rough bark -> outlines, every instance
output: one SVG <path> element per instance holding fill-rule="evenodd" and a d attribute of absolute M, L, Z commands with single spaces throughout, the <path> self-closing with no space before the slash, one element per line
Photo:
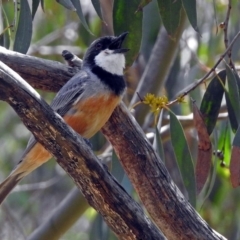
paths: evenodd
<path fill-rule="evenodd" d="M 153 149 L 152 145 L 148 141 L 140 127 L 136 121 L 122 103 L 114 112 L 109 120 L 102 130 L 104 134 L 112 144 L 127 174 L 145 207 L 152 218 L 168 239 L 174 240 L 183 239 L 187 240 L 192 239 L 205 240 L 218 239 L 225 239 L 222 236 L 210 228 L 206 222 L 201 218 L 188 201 L 182 194 L 172 180 L 165 166 L 162 161 Z"/>
<path fill-rule="evenodd" d="M 111 142 L 119 156 L 122 164 L 140 197 L 149 214 L 161 229 L 168 239 L 226 239 L 210 228 L 207 224 L 191 206 L 188 202 L 182 195 L 171 179 L 164 165 L 154 151 L 152 147 L 146 139 L 142 130 L 124 106 L 119 106 L 114 112 L 108 123 L 104 127 L 103 131 L 105 135 Z M 53 83 L 56 79 L 52 79 Z M 0 61 L 1 59 L 1 52 L 0 54 Z M 17 67 L 15 70 L 18 71 Z"/>
<path fill-rule="evenodd" d="M 128 240 L 139 239 L 151 240 L 160 239 L 165 239 L 156 226 L 147 218 L 139 204 L 134 201 L 101 163 L 86 144 L 84 140 L 71 129 L 64 122 L 38 94 L 17 74 L 0 62 L 0 99 L 9 103 L 17 113 L 25 125 L 34 135 L 39 142 L 48 150 L 52 153 L 60 165 L 70 176 L 86 198 L 90 205 L 100 212 L 106 222 L 120 239 Z"/>
<path fill-rule="evenodd" d="M 35 88 L 40 89 L 47 91 L 57 92 L 66 82 L 68 80 L 80 69 L 76 68 L 72 68 L 68 66 L 55 61 L 52 61 L 30 56 L 11 51 L 10 51 L 5 48 L 0 46 L 0 60 L 13 69 L 24 79 L 26 79 L 31 86 Z"/>

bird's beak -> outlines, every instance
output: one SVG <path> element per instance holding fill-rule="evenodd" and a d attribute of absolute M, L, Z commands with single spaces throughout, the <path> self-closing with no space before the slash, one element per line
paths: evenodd
<path fill-rule="evenodd" d="M 114 53 L 124 53 L 130 50 L 128 49 L 122 48 L 122 44 L 128 33 L 129 32 L 125 32 L 120 35 L 121 36 L 115 37 L 115 38 L 111 44 L 110 43 L 109 49 L 114 50 Z"/>

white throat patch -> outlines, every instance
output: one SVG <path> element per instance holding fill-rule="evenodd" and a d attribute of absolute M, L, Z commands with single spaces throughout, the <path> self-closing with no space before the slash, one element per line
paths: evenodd
<path fill-rule="evenodd" d="M 124 54 L 117 53 L 113 53 L 113 50 L 112 50 L 107 49 L 102 51 L 95 57 L 95 61 L 96 65 L 102 68 L 106 71 L 113 74 L 119 75 L 123 75 L 123 70 L 125 67 L 125 58 Z"/>

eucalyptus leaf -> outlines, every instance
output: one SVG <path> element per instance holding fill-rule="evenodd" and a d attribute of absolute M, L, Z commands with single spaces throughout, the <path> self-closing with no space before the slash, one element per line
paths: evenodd
<path fill-rule="evenodd" d="M 72 3 L 75 8 L 76 8 L 77 14 L 79 17 L 82 24 L 87 31 L 91 34 L 93 33 L 90 30 L 85 18 L 83 14 L 82 9 L 80 2 L 80 0 L 71 0 Z"/>
<path fill-rule="evenodd" d="M 91 0 L 92 4 L 93 4 L 94 8 L 100 19 L 102 19 L 102 15 L 101 6 L 100 0 Z"/>
<path fill-rule="evenodd" d="M 126 60 L 127 66 L 131 66 L 134 61 L 137 57 L 138 56 L 141 44 L 142 34 L 142 18 L 143 16 L 142 11 L 137 11 L 139 6 L 139 1 L 137 0 L 125 1 L 119 0 L 115 0 L 114 2 L 113 13 L 113 23 L 115 35 L 118 35 L 124 32 L 129 32 L 128 36 L 124 42 L 125 47 L 130 49 L 130 50 L 126 55 Z"/>
<path fill-rule="evenodd" d="M 11 37 L 10 25 L 8 19 L 8 18 L 4 9 L 5 8 L 2 8 L 3 22 L 4 32 L 1 33 L 0 38 L 0 45 L 8 49 L 10 45 Z"/>
<path fill-rule="evenodd" d="M 32 19 L 34 19 L 34 17 L 39 6 L 40 2 L 40 0 L 32 0 Z"/>
<path fill-rule="evenodd" d="M 180 22 L 182 5 L 181 1 L 177 0 L 158 0 L 158 4 L 161 18 L 164 26 L 166 30 L 170 37 L 174 39 L 178 30 L 179 24 Z"/>
<path fill-rule="evenodd" d="M 171 140 L 174 151 L 174 152 L 178 165 L 184 184 L 188 193 L 190 203 L 191 203 L 193 207 L 196 207 L 196 190 L 195 177 L 193 163 L 192 158 L 186 138 L 182 128 L 181 124 L 174 113 L 171 111 L 169 111 L 170 119 L 170 128 Z"/>
<path fill-rule="evenodd" d="M 13 50 L 24 54 L 27 53 L 29 47 L 31 42 L 32 34 L 32 16 L 28 1 L 26 0 L 21 0 L 20 3 L 21 3 L 20 8 L 20 12 L 17 30 L 16 32 L 15 39 L 14 43 Z"/>
<path fill-rule="evenodd" d="M 182 0 L 182 3 L 185 10 L 190 23 L 196 32 L 198 32 L 197 19 L 197 11 L 196 0 Z"/>
<path fill-rule="evenodd" d="M 76 11 L 76 9 L 71 1 L 72 0 L 56 0 L 56 1 L 67 9 L 72 11 Z"/>
<path fill-rule="evenodd" d="M 237 132 L 236 131 L 239 125 L 240 117 L 240 100 L 238 84 L 233 71 L 227 64 L 226 66 L 226 70 L 228 82 L 228 92 L 225 93 L 227 106 L 229 117 L 229 118 L 233 132 Z"/>
<path fill-rule="evenodd" d="M 207 128 L 208 133 L 210 136 L 216 124 L 218 117 L 224 92 L 224 86 L 226 78 L 226 72 L 227 71 L 223 70 L 222 71 L 218 73 L 218 75 L 213 78 L 209 84 L 206 90 L 201 103 L 200 110 L 203 116 L 205 124 Z"/>

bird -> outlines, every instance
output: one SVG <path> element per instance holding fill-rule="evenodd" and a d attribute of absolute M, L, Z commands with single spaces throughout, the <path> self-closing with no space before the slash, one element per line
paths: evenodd
<path fill-rule="evenodd" d="M 128 33 L 129 32 L 125 32 L 118 36 L 106 36 L 96 39 L 88 48 L 83 58 L 81 70 L 72 77 L 59 91 L 54 98 L 51 104 L 52 109 L 61 116 L 68 125 L 76 132 L 86 139 L 90 138 L 99 131 L 108 120 L 116 107 L 121 101 L 126 89 L 126 84 L 124 79 L 125 59 L 125 54 L 129 49 L 121 47 Z M 11 191 L 22 179 L 51 158 L 52 154 L 45 149 L 32 135 L 27 146 L 21 157 L 19 162 L 16 167 L 4 181 L 0 185 L 0 205 Z"/>

